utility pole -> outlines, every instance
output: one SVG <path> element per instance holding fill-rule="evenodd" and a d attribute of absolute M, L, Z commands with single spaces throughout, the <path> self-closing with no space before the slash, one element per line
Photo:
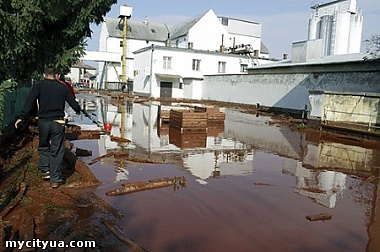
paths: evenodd
<path fill-rule="evenodd" d="M 127 84 L 128 79 L 127 74 L 127 61 L 126 63 L 127 55 L 127 37 L 128 19 L 131 18 L 132 14 L 132 7 L 128 7 L 127 5 L 124 5 L 120 6 L 120 13 L 119 17 L 123 23 L 123 30 L 122 51 L 122 72 L 121 85 L 122 91 L 123 91 Z"/>
<path fill-rule="evenodd" d="M 122 19 L 123 23 L 123 27 L 122 56 L 122 72 L 121 85 L 122 93 L 127 85 L 128 78 L 127 77 L 127 65 L 126 61 L 127 53 L 127 26 L 128 28 L 127 22 L 130 17 L 131 19 L 132 13 L 132 7 L 128 7 L 127 5 L 122 5 L 120 8 L 120 13 L 119 18 Z M 122 138 L 126 137 L 125 136 L 125 105 L 124 103 L 120 105 L 121 114 L 120 133 Z"/>

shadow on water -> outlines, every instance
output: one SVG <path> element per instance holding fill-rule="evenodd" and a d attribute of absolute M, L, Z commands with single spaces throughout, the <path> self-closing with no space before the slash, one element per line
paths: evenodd
<path fill-rule="evenodd" d="M 110 157 L 90 166 L 97 177 L 105 183 L 96 192 L 123 212 L 125 216 L 120 223 L 134 241 L 152 251 L 362 251 L 379 247 L 380 231 L 380 212 L 376 207 L 379 203 L 379 187 L 378 183 L 380 150 L 334 142 L 327 139 L 311 140 L 317 138 L 268 124 L 271 118 L 239 112 L 228 108 L 222 108 L 225 115 L 223 123 L 207 127 L 205 131 L 190 132 L 172 127 L 158 116 L 159 110 L 183 109 L 183 103 L 158 107 L 159 103 L 133 104 L 114 104 L 100 97 L 86 95 L 78 97 L 80 101 L 93 105 L 91 111 L 103 122 L 113 123 L 110 135 L 104 135 L 98 140 L 77 141 L 74 145 L 93 150 L 93 157 L 84 158 L 85 162 L 114 150 L 127 152 L 132 156 L 160 160 L 166 162 L 153 164 L 131 162 L 126 159 Z M 175 191 L 171 188 L 164 188 L 118 196 L 108 197 L 104 194 L 126 182 L 147 181 L 151 178 L 186 176 L 186 188 Z M 326 213 L 333 217 L 327 221 L 308 221 L 305 216 Z M 111 135 L 131 139 L 132 143 L 120 144 L 110 140 Z M 93 127 L 86 118 L 74 117 L 74 121 L 81 126 Z"/>

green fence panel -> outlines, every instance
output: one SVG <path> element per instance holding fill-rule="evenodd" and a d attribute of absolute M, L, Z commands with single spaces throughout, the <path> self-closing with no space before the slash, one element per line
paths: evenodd
<path fill-rule="evenodd" d="M 1 128 L 5 127 L 14 121 L 15 117 L 19 114 L 28 95 L 30 90 L 30 87 L 21 87 L 23 88 L 19 88 L 16 90 L 7 90 L 0 93 L 0 99 L 1 105 L 0 103 L 1 112 L 0 110 L 1 120 Z"/>

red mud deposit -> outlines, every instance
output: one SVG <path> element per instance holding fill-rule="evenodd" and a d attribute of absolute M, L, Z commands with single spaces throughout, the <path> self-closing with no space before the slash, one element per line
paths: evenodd
<path fill-rule="evenodd" d="M 86 251 L 139 251 L 146 251 L 131 241 L 115 223 L 119 219 L 123 217 L 123 213 L 117 210 L 93 193 L 94 186 L 98 186 L 100 182 L 89 169 L 87 165 L 77 158 L 70 150 L 74 145 L 66 144 L 68 148 L 65 155 L 66 167 L 65 171 L 68 178 L 66 184 L 56 189 L 51 188 L 50 183 L 41 179 L 37 166 L 37 148 L 38 138 L 34 133 L 37 129 L 30 125 L 31 130 L 23 133 L 25 139 L 30 139 L 20 147 L 18 143 L 9 143 L 7 151 L 2 152 L 1 180 L 0 189 L 0 251 L 5 251 L 5 241 L 30 241 L 34 239 L 70 242 L 71 241 L 95 241 L 96 248 L 86 248 Z M 16 136 L 15 140 L 20 139 Z"/>

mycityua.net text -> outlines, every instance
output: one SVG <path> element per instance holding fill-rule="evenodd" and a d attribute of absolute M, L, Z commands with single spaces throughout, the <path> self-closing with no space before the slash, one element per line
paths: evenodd
<path fill-rule="evenodd" d="M 96 246 L 96 242 L 94 241 L 72 241 L 68 242 L 62 241 L 47 241 L 36 239 L 32 239 L 34 240 L 26 241 L 6 241 L 5 243 L 5 247 L 8 248 L 16 248 L 21 250 L 23 248 L 40 248 L 44 249 L 49 248 L 95 248 Z"/>

